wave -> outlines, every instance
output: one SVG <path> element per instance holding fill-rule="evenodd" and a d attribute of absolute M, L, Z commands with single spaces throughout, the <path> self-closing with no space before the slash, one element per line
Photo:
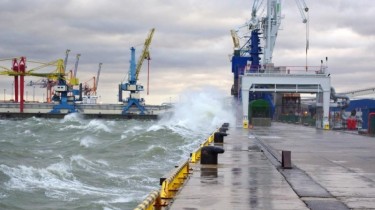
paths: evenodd
<path fill-rule="evenodd" d="M 234 113 L 228 102 L 228 98 L 223 93 L 212 87 L 204 87 L 192 91 L 190 90 L 185 92 L 179 97 L 180 101 L 174 106 L 174 110 L 172 115 L 161 120 L 159 125 L 163 125 L 175 131 L 181 131 L 185 129 L 178 129 L 180 128 L 184 128 L 191 131 L 193 133 L 206 134 L 211 132 L 225 122 L 234 123 Z M 187 135 L 184 131 L 181 135 Z"/>
<path fill-rule="evenodd" d="M 61 121 L 62 123 L 71 122 L 80 122 L 84 119 L 82 114 L 78 113 L 72 113 L 65 115 L 63 119 Z"/>
<path fill-rule="evenodd" d="M 80 141 L 80 146 L 82 146 L 86 148 L 93 146 L 97 144 L 97 140 L 91 136 L 84 136 Z"/>

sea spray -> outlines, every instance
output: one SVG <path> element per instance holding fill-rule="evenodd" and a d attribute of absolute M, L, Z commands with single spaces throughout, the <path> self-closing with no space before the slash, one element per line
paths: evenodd
<path fill-rule="evenodd" d="M 223 93 L 210 88 L 201 88 L 200 90 L 186 91 L 180 96 L 180 100 L 175 106 L 173 114 L 168 118 L 157 121 L 85 119 L 79 114 L 67 114 L 64 119 L 45 119 L 33 118 L 21 120 L 1 120 L 0 133 L 2 133 L 0 141 L 0 208 L 7 209 L 132 209 L 152 190 L 160 188 L 159 178 L 174 168 L 176 164 L 189 158 L 189 153 L 196 149 L 205 138 L 224 122 L 233 123 L 232 112 Z"/>
<path fill-rule="evenodd" d="M 228 97 L 218 90 L 213 87 L 205 87 L 203 88 L 198 88 L 194 90 L 185 91 L 179 96 L 179 100 L 174 107 L 174 111 L 171 117 L 162 120 L 161 123 L 170 127 L 176 128 L 177 127 L 188 129 L 192 132 L 201 133 L 210 133 L 218 127 L 225 122 L 234 123 L 234 113 L 232 108 L 228 102 Z"/>

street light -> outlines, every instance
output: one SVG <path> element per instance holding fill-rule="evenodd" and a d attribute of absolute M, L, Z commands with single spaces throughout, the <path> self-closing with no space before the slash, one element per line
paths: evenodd
<path fill-rule="evenodd" d="M 6 95 L 6 89 L 4 89 L 4 103 L 6 99 L 5 93 Z"/>

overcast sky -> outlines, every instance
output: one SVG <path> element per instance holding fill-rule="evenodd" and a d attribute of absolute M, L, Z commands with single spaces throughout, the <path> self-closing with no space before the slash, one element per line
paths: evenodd
<path fill-rule="evenodd" d="M 177 101 L 179 93 L 193 89 L 203 89 L 207 86 L 215 86 L 229 96 L 232 83 L 231 65 L 228 55 L 232 53 L 233 45 L 229 30 L 238 28 L 250 18 L 252 0 L 186 0 L 182 1 L 174 0 L 65 0 L 0 0 L 0 21 L 2 29 L 0 33 L 0 59 L 25 56 L 30 60 L 47 62 L 65 57 L 65 49 L 71 50 L 67 69 L 73 69 L 76 53 L 81 54 L 77 75 L 82 83 L 96 75 L 99 61 L 103 63 L 98 93 L 104 103 L 115 103 L 117 99 L 118 84 L 127 78 L 130 56 L 130 47 L 134 46 L 137 52 L 141 51 L 143 42 L 152 27 L 156 29 L 150 49 L 151 56 L 150 77 L 150 95 L 142 94 L 148 104 L 159 104 L 170 100 Z M 375 30 L 374 23 L 375 5 L 373 0 L 332 0 L 328 1 L 318 0 L 306 0 L 309 9 L 310 23 L 310 48 L 308 60 L 309 65 L 318 66 L 321 60 L 328 56 L 328 65 L 332 84 L 338 92 L 374 87 L 374 69 Z M 286 16 L 282 21 L 273 56 L 274 65 L 285 66 L 305 66 L 305 28 L 294 0 L 284 0 L 282 13 Z M 0 100 L 3 100 L 3 92 L 6 88 L 6 98 L 10 99 L 13 78 L 0 75 Z M 139 80 L 146 88 L 147 80 L 147 63 L 144 63 Z M 36 100 L 40 100 L 45 90 L 36 86 L 35 90 Z M 26 87 L 28 94 L 28 100 L 32 100 L 33 87 Z M 1 61 L 0 66 L 11 67 L 11 61 Z M 25 82 L 39 80 L 33 77 L 27 77 Z M 39 72 L 50 72 L 51 68 Z M 32 68 L 33 64 L 29 63 L 27 68 Z"/>

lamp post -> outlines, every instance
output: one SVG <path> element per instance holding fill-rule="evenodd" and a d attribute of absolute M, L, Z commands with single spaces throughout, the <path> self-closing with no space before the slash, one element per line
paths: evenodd
<path fill-rule="evenodd" d="M 5 93 L 6 95 L 6 89 L 4 89 L 4 103 L 6 99 Z"/>
<path fill-rule="evenodd" d="M 35 102 L 35 86 L 33 86 L 33 102 Z"/>

